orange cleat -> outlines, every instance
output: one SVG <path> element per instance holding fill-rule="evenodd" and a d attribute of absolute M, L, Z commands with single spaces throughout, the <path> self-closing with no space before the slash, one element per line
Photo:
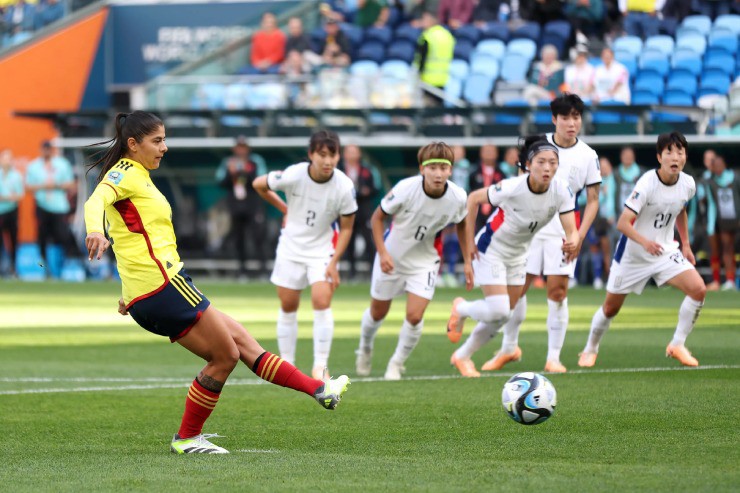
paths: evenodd
<path fill-rule="evenodd" d="M 485 363 L 484 364 L 481 369 L 483 371 L 490 371 L 499 370 L 503 368 L 507 363 L 521 360 L 522 352 L 518 345 L 513 353 L 504 353 L 500 351 L 490 360 Z"/>
<path fill-rule="evenodd" d="M 588 352 L 584 351 L 584 352 L 579 353 L 579 357 L 578 364 L 579 367 L 585 367 L 589 368 L 594 366 L 597 357 L 597 353 L 593 352 Z"/>
<path fill-rule="evenodd" d="M 457 306 L 462 302 L 465 301 L 463 297 L 458 297 L 453 300 L 451 314 L 447 326 L 447 335 L 449 340 L 453 343 L 458 343 L 463 333 L 464 321 L 464 317 L 461 317 L 457 310 Z"/>
<path fill-rule="evenodd" d="M 694 367 L 699 366 L 699 362 L 696 358 L 692 356 L 688 349 L 684 345 L 676 346 L 669 344 L 666 349 L 666 356 L 671 357 L 677 360 L 685 366 Z"/>
<path fill-rule="evenodd" d="M 548 360 L 544 368 L 544 372 L 557 373 L 566 373 L 567 369 L 560 361 Z"/>
<path fill-rule="evenodd" d="M 473 378 L 477 378 L 482 375 L 477 371 L 473 362 L 470 358 L 464 359 L 457 358 L 453 352 L 450 361 L 451 365 L 457 368 L 457 369 L 463 377 Z"/>

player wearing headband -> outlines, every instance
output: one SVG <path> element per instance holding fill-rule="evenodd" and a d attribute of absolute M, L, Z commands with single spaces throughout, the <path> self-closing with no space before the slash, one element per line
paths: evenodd
<path fill-rule="evenodd" d="M 480 205 L 488 201 L 495 209 L 486 226 L 478 233 L 473 245 L 472 229 L 465 243 L 470 246 L 464 254 L 466 278 L 474 273 L 475 281 L 482 289 L 485 299 L 469 302 L 459 297 L 453 301 L 452 312 L 447 326 L 448 336 L 453 343 L 458 342 L 462 334 L 464 321 L 469 317 L 479 322 L 466 341 L 451 357 L 451 363 L 466 377 L 480 377 L 470 356 L 489 342 L 506 322 L 520 297 L 525 280 L 525 268 L 528 249 L 535 234 L 557 215 L 568 238 L 561 245 L 562 254 L 570 262 L 576 254 L 579 238 L 575 223 L 575 197 L 566 182 L 554 178 L 559 165 L 558 148 L 541 136 L 529 136 L 520 143 L 520 160 L 527 173 L 472 192 L 468 199 L 468 226 L 470 227 Z"/>
<path fill-rule="evenodd" d="M 576 224 L 579 234 L 579 241 L 571 261 L 560 252 L 565 234 L 559 220 L 554 219 L 539 232 L 533 240 L 528 255 L 526 269 L 527 275 L 522 295 L 503 331 L 502 349 L 490 360 L 483 365 L 482 370 L 499 370 L 507 363 L 521 358 L 521 350 L 518 345 L 519 329 L 526 316 L 526 293 L 532 281 L 539 275 L 547 276 L 547 292 L 548 314 L 547 318 L 548 340 L 548 352 L 544 371 L 555 372 L 566 372 L 566 368 L 560 361 L 560 354 L 564 341 L 569 319 L 567 294 L 570 280 L 574 275 L 576 258 L 598 211 L 598 203 L 601 178 L 598 157 L 595 151 L 578 138 L 582 123 L 581 117 L 584 109 L 584 103 L 577 95 L 564 93 L 550 103 L 555 132 L 547 135 L 547 140 L 558 149 L 560 164 L 556 176 L 567 183 L 576 195 L 576 204 L 579 195 L 585 188 L 587 201 L 582 215 L 576 214 Z"/>
<path fill-rule="evenodd" d="M 402 180 L 387 194 L 371 218 L 372 233 L 377 249 L 372 275 L 371 292 L 371 305 L 362 316 L 360 345 L 357 351 L 356 370 L 358 375 L 365 376 L 370 374 L 374 338 L 391 306 L 392 300 L 405 292 L 407 296 L 406 315 L 400 333 L 397 347 L 387 366 L 385 376 L 386 380 L 399 380 L 404 370 L 404 364 L 421 337 L 424 313 L 433 296 L 440 264 L 441 232 L 450 223 L 456 224 L 462 251 L 466 252 L 466 191 L 450 181 L 453 153 L 449 146 L 439 141 L 421 147 L 417 155 L 420 175 Z M 384 233 L 384 221 L 393 216 L 392 226 Z M 467 289 L 472 289 L 472 276 L 466 276 Z"/>

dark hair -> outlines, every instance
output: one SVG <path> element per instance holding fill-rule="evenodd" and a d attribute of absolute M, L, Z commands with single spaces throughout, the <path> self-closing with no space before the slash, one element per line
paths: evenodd
<path fill-rule="evenodd" d="M 129 138 L 134 138 L 139 144 L 146 136 L 151 134 L 164 124 L 162 120 L 152 113 L 141 111 L 135 111 L 131 113 L 118 113 L 115 118 L 115 128 L 116 134 L 114 138 L 107 141 L 92 144 L 88 147 L 110 144 L 106 149 L 97 153 L 93 157 L 94 161 L 88 165 L 88 172 L 102 164 L 98 177 L 98 181 L 102 181 L 108 171 L 124 156 L 128 149 L 127 143 Z"/>
<path fill-rule="evenodd" d="M 445 142 L 433 142 L 420 148 L 417 154 L 417 161 L 420 166 L 423 162 L 429 159 L 444 159 L 450 161 L 451 165 L 454 161 L 454 154 L 451 148 Z"/>
<path fill-rule="evenodd" d="M 686 138 L 679 132 L 675 131 L 670 133 L 664 133 L 659 135 L 656 146 L 657 152 L 658 155 L 662 154 L 663 150 L 668 149 L 674 146 L 674 145 L 687 151 L 688 151 L 688 144 Z"/>
<path fill-rule="evenodd" d="M 529 152 L 533 149 L 542 145 L 549 144 L 545 135 L 539 134 L 541 135 L 532 135 L 519 137 L 518 145 L 519 157 L 519 162 L 516 164 L 524 171 L 529 171 L 526 167 L 526 163 L 528 159 Z"/>
<path fill-rule="evenodd" d="M 333 155 L 338 153 L 340 148 L 340 141 L 338 135 L 333 131 L 326 129 L 321 129 L 312 134 L 309 143 L 309 154 L 317 152 L 323 148 L 325 148 Z"/>
<path fill-rule="evenodd" d="M 557 97 L 550 102 L 550 106 L 552 115 L 554 118 L 558 115 L 567 116 L 575 113 L 582 115 L 584 111 L 585 105 L 583 101 L 578 95 L 566 92 Z"/>

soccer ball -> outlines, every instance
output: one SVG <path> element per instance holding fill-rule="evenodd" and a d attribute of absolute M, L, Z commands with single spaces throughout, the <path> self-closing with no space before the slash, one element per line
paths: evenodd
<path fill-rule="evenodd" d="M 547 378 L 539 374 L 531 372 L 524 372 L 515 375 L 508 380 L 504 386 L 502 394 L 502 403 L 505 410 L 512 419 L 521 424 L 528 425 L 538 424 L 544 422 L 554 414 L 557 398 L 555 388 Z"/>

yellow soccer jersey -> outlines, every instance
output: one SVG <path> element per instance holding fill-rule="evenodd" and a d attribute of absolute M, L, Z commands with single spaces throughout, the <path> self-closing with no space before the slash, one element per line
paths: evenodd
<path fill-rule="evenodd" d="M 85 219 L 87 233 L 97 232 L 106 234 L 111 240 L 122 282 L 123 298 L 127 308 L 134 302 L 152 295 L 164 288 L 172 277 L 179 272 L 183 265 L 177 252 L 170 204 L 152 182 L 148 170 L 139 163 L 129 159 L 122 159 L 106 173 L 85 205 Z"/>

